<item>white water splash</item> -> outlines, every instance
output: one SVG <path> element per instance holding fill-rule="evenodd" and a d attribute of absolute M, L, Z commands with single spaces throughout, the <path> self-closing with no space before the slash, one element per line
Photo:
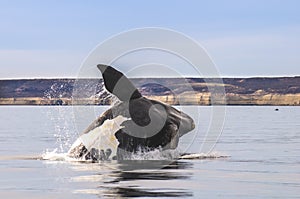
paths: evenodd
<path fill-rule="evenodd" d="M 94 99 L 101 99 L 102 102 L 109 102 L 111 106 L 113 106 L 118 103 L 120 103 L 120 100 L 114 95 L 109 92 L 106 88 L 103 81 L 102 83 L 101 81 L 100 86 L 101 84 L 101 89 L 94 95 L 93 95 L 89 98 Z"/>
<path fill-rule="evenodd" d="M 44 160 L 59 161 L 68 161 L 68 158 L 67 153 L 60 153 L 56 152 L 59 150 L 57 149 L 53 149 L 55 150 L 48 152 L 50 151 L 48 151 L 43 154 L 42 155 L 42 159 Z"/>
<path fill-rule="evenodd" d="M 59 149 L 55 149 L 52 151 L 46 151 L 46 152 L 42 154 L 41 159 L 44 160 L 59 162 L 83 162 L 88 163 L 93 161 L 91 160 L 86 160 L 82 158 L 76 158 L 70 157 L 68 153 L 57 152 L 59 151 Z"/>
<path fill-rule="evenodd" d="M 171 160 L 178 159 L 178 158 L 180 155 L 178 151 L 176 150 L 163 150 L 160 148 L 145 152 L 141 151 L 139 151 L 135 153 L 130 156 L 130 160 Z"/>
<path fill-rule="evenodd" d="M 212 152 L 207 154 L 203 153 L 192 153 L 181 155 L 180 154 L 177 150 L 167 150 L 163 151 L 160 149 L 155 149 L 155 150 L 147 152 L 138 152 L 132 155 L 130 160 L 174 160 L 178 159 L 187 160 L 208 159 L 212 159 L 227 158 L 231 156 L 218 152 Z M 59 153 L 57 149 L 54 150 L 49 152 L 45 152 L 42 156 L 43 161 L 44 160 L 56 161 L 77 162 L 93 162 L 90 160 L 86 160 L 83 158 L 73 158 L 68 155 L 68 153 Z"/>
<path fill-rule="evenodd" d="M 45 113 L 47 116 L 50 124 L 53 124 L 52 128 L 49 130 L 49 134 L 52 134 L 56 140 L 55 146 L 54 146 L 59 152 L 63 153 L 67 151 L 71 146 L 72 142 L 77 138 L 76 130 L 74 122 L 74 116 L 71 112 L 71 107 L 56 106 L 52 106 L 45 109 Z"/>

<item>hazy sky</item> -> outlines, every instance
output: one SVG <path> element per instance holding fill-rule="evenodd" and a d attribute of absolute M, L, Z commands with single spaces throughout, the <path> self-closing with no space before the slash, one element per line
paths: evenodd
<path fill-rule="evenodd" d="M 173 29 L 183 33 L 193 38 L 205 48 L 215 63 L 222 76 L 283 76 L 300 75 L 300 1 L 263 1 L 259 0 L 243 1 L 184 1 L 168 0 L 135 1 L 131 0 L 125 1 L 114 1 L 44 0 L 8 1 L 0 0 L 0 7 L 0 72 L 0 78 L 65 77 L 75 77 L 83 60 L 94 47 L 106 39 L 120 32 L 135 28 L 150 27 L 159 27 Z"/>

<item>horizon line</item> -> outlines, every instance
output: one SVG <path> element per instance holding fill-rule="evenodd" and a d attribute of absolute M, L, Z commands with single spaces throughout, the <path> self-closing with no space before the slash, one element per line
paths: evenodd
<path fill-rule="evenodd" d="M 177 77 L 179 76 L 168 76 L 162 77 L 164 76 L 156 77 L 141 77 L 128 77 L 131 79 L 150 78 L 154 78 L 152 79 L 159 78 L 243 78 L 247 79 L 254 78 L 296 78 L 300 77 L 300 75 L 285 75 L 279 76 L 281 75 L 272 76 L 268 75 L 264 76 L 259 75 L 257 76 L 211 76 L 207 77 L 193 76 Z M 83 77 L 77 78 L 79 77 L 72 77 L 69 76 L 65 77 L 22 77 L 4 78 L 0 78 L 0 80 L 26 80 L 47 79 L 88 79 L 102 79 L 102 77 L 96 78 L 98 77 Z"/>

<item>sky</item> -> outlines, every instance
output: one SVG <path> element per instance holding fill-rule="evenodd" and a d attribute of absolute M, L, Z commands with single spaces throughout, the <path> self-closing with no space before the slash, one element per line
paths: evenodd
<path fill-rule="evenodd" d="M 277 76 L 300 76 L 300 1 L 294 0 L 279 1 L 275 0 L 265 1 L 253 0 L 249 1 L 229 0 L 196 1 L 160 0 L 143 1 L 133 0 L 124 1 L 76 0 L 31 0 L 23 1 L 12 0 L 8 1 L 0 0 L 0 79 L 25 78 L 77 77 L 81 65 L 90 52 L 100 43 L 116 34 L 133 29 L 147 27 L 157 27 L 170 29 L 181 32 L 197 41 L 207 52 L 215 64 L 221 76 L 230 77 Z M 182 66 L 174 64 L 175 69 Z"/>

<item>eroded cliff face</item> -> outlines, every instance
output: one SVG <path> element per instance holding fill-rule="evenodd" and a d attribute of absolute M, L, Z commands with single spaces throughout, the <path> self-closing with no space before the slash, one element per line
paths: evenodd
<path fill-rule="evenodd" d="M 226 94 L 227 104 L 230 105 L 300 105 L 300 94 L 279 94 L 275 93 L 265 94 L 260 95 L 256 94 L 248 95 L 234 94 L 230 93 L 232 94 Z"/>
<path fill-rule="evenodd" d="M 227 93 L 226 92 L 225 97 L 220 96 L 219 100 L 211 101 L 211 93 L 197 93 L 192 96 L 187 94 L 184 94 L 176 98 L 171 96 L 149 96 L 149 98 L 159 100 L 169 104 L 176 105 L 180 104 L 183 105 L 275 105 L 282 106 L 286 105 L 291 106 L 300 106 L 300 94 L 272 94 L 258 95 L 254 95 Z"/>
<path fill-rule="evenodd" d="M 300 77 L 280 77 L 278 78 L 224 78 L 220 84 L 220 79 L 186 78 L 188 79 L 170 78 L 131 79 L 144 96 L 174 105 L 182 104 L 180 105 L 248 105 L 300 105 Z M 109 104 L 112 102 L 107 98 L 107 93 L 102 93 L 102 81 L 94 79 L 91 80 L 87 79 L 77 80 L 76 85 L 79 89 L 77 99 L 72 101 L 72 97 L 74 97 L 73 89 L 75 83 L 75 79 L 36 79 L 34 80 L 0 80 L 0 105 L 90 105 Z M 220 90 L 224 90 L 224 95 L 214 91 Z"/>

